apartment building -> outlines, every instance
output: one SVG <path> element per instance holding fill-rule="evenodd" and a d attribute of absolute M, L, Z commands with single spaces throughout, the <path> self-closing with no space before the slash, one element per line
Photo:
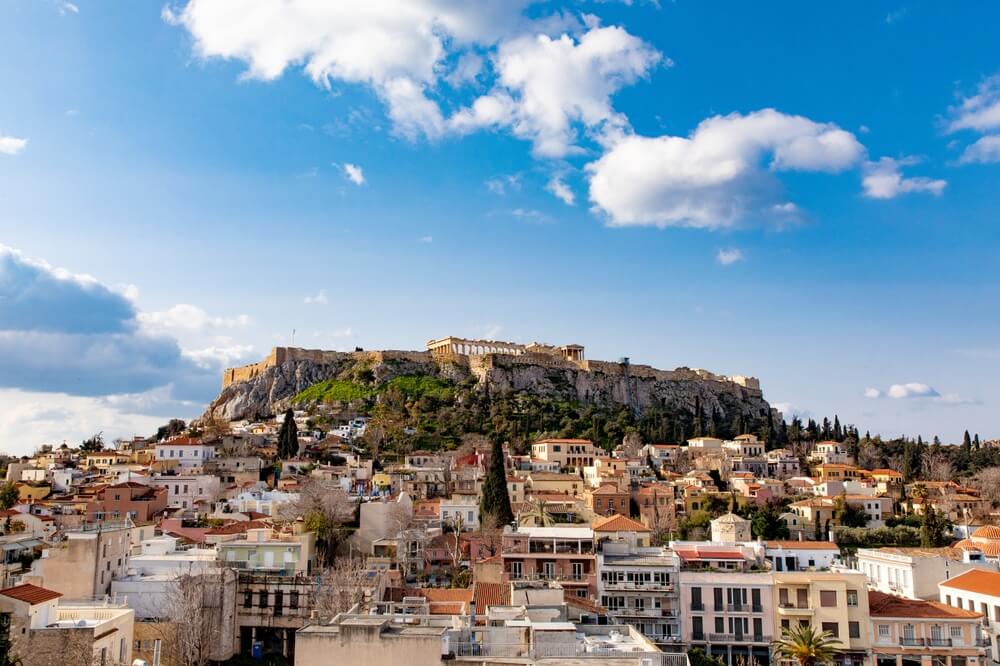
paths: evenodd
<path fill-rule="evenodd" d="M 751 562 L 737 551 L 739 557 L 729 561 L 742 563 L 732 570 L 709 570 L 715 560 L 691 560 L 681 556 L 679 578 L 679 600 L 681 612 L 681 639 L 686 649 L 700 647 L 713 656 L 721 658 L 726 666 L 756 663 L 762 666 L 770 664 L 770 645 L 776 634 L 774 623 L 771 576 L 768 572 L 751 572 Z M 705 557 L 722 557 L 723 553 L 714 553 Z"/>
<path fill-rule="evenodd" d="M 159 475 L 150 481 L 152 486 L 167 489 L 167 502 L 169 507 L 210 512 L 213 504 L 221 495 L 221 479 L 216 476 L 197 474 L 179 475 Z"/>
<path fill-rule="evenodd" d="M 946 547 L 940 548 L 886 547 L 877 549 L 859 548 L 856 555 L 856 566 L 866 577 L 869 589 L 913 599 L 936 599 L 939 595 L 938 584 L 972 569 L 986 569 L 997 571 L 997 565 L 987 562 L 981 551 Z"/>
<path fill-rule="evenodd" d="M 179 472 L 189 474 L 200 474 L 205 465 L 215 458 L 216 450 L 215 444 L 205 443 L 198 439 L 182 436 L 155 444 L 155 457 L 157 461 L 165 461 L 176 466 Z"/>
<path fill-rule="evenodd" d="M 817 570 L 828 569 L 840 555 L 840 549 L 835 543 L 818 541 L 773 540 L 764 543 L 764 557 L 771 565 L 772 570 L 780 572 L 785 571 Z"/>
<path fill-rule="evenodd" d="M 554 580 L 560 582 L 569 593 L 579 597 L 593 598 L 597 595 L 594 532 L 590 527 L 556 525 L 551 527 L 530 527 L 506 528 L 502 537 L 502 560 L 505 581 Z"/>
<path fill-rule="evenodd" d="M 315 568 L 315 532 L 305 532 L 295 534 L 279 533 L 268 526 L 246 530 L 245 535 L 239 535 L 218 544 L 219 559 L 228 567 L 237 569 L 289 574 L 310 574 Z"/>
<path fill-rule="evenodd" d="M 873 666 L 976 666 L 985 662 L 986 651 L 981 626 L 982 615 L 976 612 L 950 606 L 938 601 L 908 599 L 871 590 L 868 594 L 873 660 Z"/>
<path fill-rule="evenodd" d="M 836 658 L 836 663 L 845 666 L 865 664 L 871 645 L 870 633 L 867 629 L 869 621 L 868 597 L 865 578 L 861 573 L 845 572 L 810 572 L 776 572 L 772 574 L 774 589 L 773 595 L 774 605 L 772 612 L 777 624 L 778 635 L 783 629 L 801 625 L 810 624 L 818 629 L 829 632 L 841 642 L 844 652 Z"/>
<path fill-rule="evenodd" d="M 642 547 L 631 541 L 603 541 L 597 561 L 599 573 L 598 590 L 600 603 L 615 620 L 632 625 L 651 640 L 660 645 L 677 644 L 680 640 L 679 558 L 669 549 L 658 547 Z"/>
<path fill-rule="evenodd" d="M 939 600 L 949 606 L 979 613 L 982 617 L 982 630 L 989 643 L 987 658 L 994 664 L 1000 663 L 1000 572 L 986 570 L 977 568 L 965 572 L 948 580 L 939 583 Z"/>
<path fill-rule="evenodd" d="M 147 523 L 163 512 L 168 507 L 168 494 L 166 489 L 135 482 L 126 482 L 110 486 L 98 492 L 97 496 L 87 506 L 87 519 L 93 521 L 129 519 L 138 523 Z"/>
<path fill-rule="evenodd" d="M 590 440 L 580 439 L 544 439 L 532 444 L 532 457 L 544 460 L 548 462 L 557 462 L 563 468 L 577 470 L 594 465 L 594 461 L 600 452 Z"/>
<path fill-rule="evenodd" d="M 0 653 L 0 657 L 10 657 L 11 661 L 4 659 L 4 663 L 17 663 L 23 666 L 49 666 L 56 664 L 130 664 L 132 659 L 134 611 L 124 605 L 108 601 L 60 601 L 62 595 L 56 591 L 30 584 L 24 584 L 0 590 Z"/>
<path fill-rule="evenodd" d="M 66 530 L 64 539 L 43 552 L 43 557 L 34 563 L 30 577 L 31 582 L 37 582 L 72 599 L 89 599 L 109 594 L 113 578 L 124 575 L 127 569 L 127 560 L 131 547 L 132 521 L 106 521 L 99 523 L 88 523 L 76 528 Z"/>

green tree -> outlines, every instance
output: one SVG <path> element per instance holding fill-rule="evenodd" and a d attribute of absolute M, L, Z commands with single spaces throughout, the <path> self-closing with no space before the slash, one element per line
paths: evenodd
<path fill-rule="evenodd" d="M 843 651 L 842 643 L 828 631 L 819 632 L 811 625 L 806 624 L 782 629 L 782 638 L 773 644 L 775 656 L 781 659 L 794 662 L 801 666 L 816 666 L 832 663 Z"/>
<path fill-rule="evenodd" d="M 722 658 L 717 656 L 707 654 L 703 648 L 699 647 L 693 647 L 688 653 L 688 659 L 691 666 L 724 666 L 724 662 Z"/>
<path fill-rule="evenodd" d="M 952 540 L 949 535 L 951 526 L 945 514 L 936 511 L 929 501 L 924 503 L 920 532 L 921 547 L 938 547 L 946 545 Z"/>
<path fill-rule="evenodd" d="M 291 458 L 297 456 L 299 447 L 297 426 L 294 419 L 294 412 L 290 407 L 285 413 L 283 422 L 279 433 L 277 446 L 279 457 L 284 458 Z"/>
<path fill-rule="evenodd" d="M 963 451 L 967 453 L 971 452 L 972 443 L 969 431 L 965 430 L 964 432 L 962 445 Z"/>
<path fill-rule="evenodd" d="M 750 518 L 753 537 L 767 540 L 788 539 L 790 535 L 789 529 L 781 516 L 785 509 L 784 505 L 778 500 L 771 499 L 764 505 L 753 510 Z"/>
<path fill-rule="evenodd" d="M 505 525 L 513 522 L 514 516 L 510 504 L 510 500 L 507 485 L 507 477 L 503 451 L 499 440 L 494 440 L 492 448 L 490 466 L 483 482 L 480 503 L 480 512 L 485 516 L 490 516 L 497 525 Z"/>
<path fill-rule="evenodd" d="M 5 510 L 9 509 L 15 505 L 19 498 L 19 493 L 17 487 L 10 481 L 4 483 L 0 488 L 0 508 Z"/>
<path fill-rule="evenodd" d="M 103 451 L 104 447 L 103 433 L 99 432 L 82 442 L 80 446 L 80 451 L 86 453 Z"/>
<path fill-rule="evenodd" d="M 841 526 L 855 528 L 862 528 L 867 526 L 868 516 L 864 509 L 856 505 L 851 504 L 846 501 L 846 493 L 835 499 L 834 510 L 834 515 L 837 521 Z"/>

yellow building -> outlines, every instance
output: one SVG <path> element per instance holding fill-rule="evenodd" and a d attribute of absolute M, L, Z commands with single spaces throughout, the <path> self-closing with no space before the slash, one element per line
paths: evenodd
<path fill-rule="evenodd" d="M 820 483 L 831 481 L 843 481 L 855 479 L 862 477 L 862 470 L 854 466 L 842 464 L 825 463 L 814 466 L 812 476 Z"/>
<path fill-rule="evenodd" d="M 599 451 L 591 441 L 583 439 L 546 439 L 533 443 L 531 456 L 550 462 L 557 462 L 561 468 L 579 469 L 593 465 Z"/>
<path fill-rule="evenodd" d="M 862 573 L 822 572 L 810 571 L 806 572 L 777 572 L 773 574 L 774 588 L 773 597 L 775 606 L 774 613 L 778 630 L 809 624 L 822 631 L 828 631 L 842 643 L 844 663 L 849 659 L 852 664 L 864 663 L 871 646 L 869 609 L 866 579 Z"/>

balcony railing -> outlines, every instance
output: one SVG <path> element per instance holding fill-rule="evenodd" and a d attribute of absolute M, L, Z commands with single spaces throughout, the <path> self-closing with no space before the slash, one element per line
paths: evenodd
<path fill-rule="evenodd" d="M 723 634 L 710 633 L 708 636 L 708 641 L 714 643 L 771 643 L 771 637 L 759 634 L 739 634 L 721 633 Z"/>
<path fill-rule="evenodd" d="M 691 602 L 690 607 L 691 611 L 704 611 L 705 609 L 704 603 L 700 602 Z"/>
<path fill-rule="evenodd" d="M 953 643 L 952 639 L 948 638 L 933 638 L 933 637 L 929 639 L 927 644 L 931 647 L 952 647 Z"/>
<path fill-rule="evenodd" d="M 510 644 L 450 643 L 450 649 L 457 658 L 474 657 L 535 659 L 556 658 L 599 658 L 610 660 L 615 658 L 630 659 L 634 662 L 637 655 L 641 654 L 644 663 L 648 661 L 653 666 L 688 666 L 687 656 L 682 653 L 667 653 L 636 651 L 635 650 L 596 647 L 582 643 L 544 645 Z"/>
<path fill-rule="evenodd" d="M 605 589 L 610 590 L 641 590 L 674 592 L 674 585 L 670 584 L 657 582 L 609 581 L 603 581 L 602 583 Z"/>
<path fill-rule="evenodd" d="M 593 576 L 593 574 L 583 573 L 584 574 L 564 573 L 555 572 L 550 574 L 544 573 L 517 574 L 514 572 L 508 572 L 510 579 L 518 581 L 532 581 L 536 580 L 541 581 L 576 582 L 584 583 L 589 581 Z"/>
<path fill-rule="evenodd" d="M 735 604 L 730 604 L 726 605 L 726 610 L 729 612 L 747 612 L 760 613 L 764 611 L 760 604 L 749 604 L 737 603 Z"/>
<path fill-rule="evenodd" d="M 900 640 L 900 645 L 910 647 L 921 647 L 926 644 L 925 639 L 921 638 L 911 637 L 901 637 Z"/>

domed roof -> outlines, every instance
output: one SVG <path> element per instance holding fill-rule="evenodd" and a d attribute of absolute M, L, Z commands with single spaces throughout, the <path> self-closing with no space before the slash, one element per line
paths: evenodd
<path fill-rule="evenodd" d="M 710 522 L 714 524 L 741 524 L 751 522 L 731 512 L 718 517 Z"/>

